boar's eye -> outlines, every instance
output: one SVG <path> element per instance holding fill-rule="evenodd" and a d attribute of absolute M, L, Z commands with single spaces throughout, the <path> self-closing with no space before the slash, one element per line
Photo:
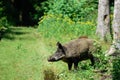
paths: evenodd
<path fill-rule="evenodd" d="M 65 49 L 63 47 L 62 49 L 58 48 L 57 51 L 58 53 L 62 53 L 65 54 Z"/>
<path fill-rule="evenodd" d="M 58 52 L 62 52 L 62 49 L 58 48 L 57 51 Z"/>

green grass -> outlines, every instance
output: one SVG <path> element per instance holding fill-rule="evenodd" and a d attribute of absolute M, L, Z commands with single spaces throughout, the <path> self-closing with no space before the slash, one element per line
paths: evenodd
<path fill-rule="evenodd" d="M 43 76 L 41 76 L 42 67 L 40 66 L 44 65 L 40 63 L 42 63 L 47 60 L 46 59 L 44 55 L 43 57 L 42 55 L 47 53 L 45 46 L 41 41 L 41 40 L 38 36 L 35 29 L 29 28 L 30 29 L 24 28 L 12 28 L 9 34 L 7 36 L 7 33 L 0 43 L 0 80 L 41 80 Z M 20 34 L 15 34 L 18 33 Z"/>
<path fill-rule="evenodd" d="M 63 42 L 61 43 L 64 43 L 69 41 L 72 39 L 77 38 L 77 35 L 73 36 L 75 34 L 71 34 L 71 37 L 69 33 L 68 34 L 69 35 L 62 35 L 67 32 L 65 32 L 60 34 L 60 32 L 55 34 L 52 37 L 52 35 L 54 32 L 49 35 L 50 32 L 45 31 L 45 29 L 41 29 L 43 30 L 39 32 L 40 28 L 39 29 L 20 27 L 11 27 L 8 31 L 8 33 L 4 35 L 4 37 L 0 42 L 0 80 L 42 80 L 46 79 L 51 80 L 99 80 L 102 78 L 101 74 L 105 75 L 109 75 L 110 73 L 110 71 L 103 73 L 98 73 L 94 72 L 95 70 L 93 67 L 89 66 L 90 62 L 89 60 L 79 63 L 79 67 L 78 71 L 73 71 L 75 70 L 69 71 L 68 72 L 67 64 L 61 61 L 53 63 L 49 63 L 47 60 L 48 57 L 52 54 L 53 54 L 56 49 L 56 43 L 58 40 Z M 106 68 L 107 66 L 107 69 L 111 70 L 111 69 L 108 64 L 104 63 L 106 64 L 99 64 L 99 65 L 97 70 L 101 70 Z M 55 30 L 51 28 L 50 31 L 51 31 Z M 58 36 L 59 34 L 60 36 L 60 37 Z M 107 79 L 110 80 L 112 79 Z M 45 36 L 46 35 L 48 36 Z M 103 58 L 104 60 L 104 57 Z"/>

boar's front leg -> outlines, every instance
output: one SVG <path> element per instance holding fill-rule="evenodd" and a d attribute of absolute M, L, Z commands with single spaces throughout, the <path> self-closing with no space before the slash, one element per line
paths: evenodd
<path fill-rule="evenodd" d="M 70 61 L 68 64 L 68 68 L 70 71 L 72 67 L 72 63 Z"/>

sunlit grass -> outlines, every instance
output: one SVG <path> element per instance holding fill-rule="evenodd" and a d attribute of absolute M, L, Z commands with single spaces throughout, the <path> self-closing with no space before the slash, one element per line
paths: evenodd
<path fill-rule="evenodd" d="M 82 29 L 86 28 L 85 30 L 87 30 L 87 28 L 89 26 L 82 26 L 83 28 L 81 28 L 81 26 L 75 24 L 73 25 L 76 25 L 76 31 L 77 31 L 75 34 L 75 31 L 71 32 L 73 29 L 74 31 L 74 26 L 70 26 L 71 29 L 69 29 L 69 27 L 64 28 L 63 26 L 59 26 L 63 28 L 56 28 L 52 22 L 52 25 L 53 27 L 45 28 L 45 26 L 40 27 L 39 30 L 32 28 L 11 28 L 11 29 L 8 34 L 6 34 L 4 38 L 1 40 L 0 45 L 0 80 L 43 80 L 45 79 L 45 75 L 49 76 L 49 80 L 54 80 L 50 78 L 55 78 L 55 80 L 94 80 L 102 78 L 101 77 L 101 75 L 94 72 L 95 69 L 89 65 L 90 63 L 90 61 L 89 60 L 85 61 L 79 63 L 79 69 L 76 71 L 72 69 L 72 71 L 68 71 L 67 64 L 61 61 L 60 61 L 53 63 L 49 63 L 47 60 L 48 57 L 55 52 L 56 48 L 56 42 L 59 41 L 63 43 L 63 44 L 71 40 L 72 39 L 78 38 L 79 36 L 84 35 L 80 32 L 85 32 L 81 30 L 80 31 L 78 30 L 77 29 Z M 108 64 L 99 64 L 98 69 L 102 69 L 106 68 L 103 66 L 108 66 Z M 92 37 L 93 32 L 89 32 L 87 36 Z M 79 32 L 80 34 L 77 33 Z M 90 36 L 88 35 L 91 34 Z M 53 76 L 55 77 L 50 77 Z M 64 30 L 65 28 L 65 32 Z M 55 32 L 56 30 L 56 34 Z"/>
<path fill-rule="evenodd" d="M 12 36 L 10 37 L 14 37 L 14 40 L 12 40 L 4 38 L 2 40 L 0 43 L 0 80 L 42 80 L 42 77 L 44 76 L 41 75 L 42 71 L 42 67 L 40 66 L 44 65 L 40 63 L 44 63 L 42 62 L 46 61 L 46 59 L 42 59 L 46 56 L 41 56 L 41 55 L 46 53 L 47 51 L 43 49 L 46 49 L 45 46 L 40 45 L 43 44 L 38 40 L 41 38 L 37 38 L 35 31 L 37 31 L 36 30 L 30 28 L 29 29 L 25 28 L 20 28 L 24 30 L 20 30 L 21 31 L 23 32 L 23 33 L 28 31 L 29 33 L 17 35 L 15 34 L 10 34 L 10 33 L 8 34 Z M 14 30 L 15 32 L 19 32 L 15 30 Z M 16 30 L 19 30 L 19 29 L 18 27 L 18 29 Z M 35 30 L 34 31 L 33 31 L 31 30 Z M 26 29 L 28 30 L 25 30 Z"/>

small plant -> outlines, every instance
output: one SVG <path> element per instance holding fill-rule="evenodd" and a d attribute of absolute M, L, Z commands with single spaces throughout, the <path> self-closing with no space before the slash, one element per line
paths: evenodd
<path fill-rule="evenodd" d="M 112 74 L 113 80 L 119 80 L 120 78 L 119 74 L 120 76 L 120 57 L 118 57 L 114 59 L 113 62 L 113 67 Z"/>
<path fill-rule="evenodd" d="M 56 77 L 53 71 L 51 70 L 44 70 L 44 80 L 56 80 Z"/>

